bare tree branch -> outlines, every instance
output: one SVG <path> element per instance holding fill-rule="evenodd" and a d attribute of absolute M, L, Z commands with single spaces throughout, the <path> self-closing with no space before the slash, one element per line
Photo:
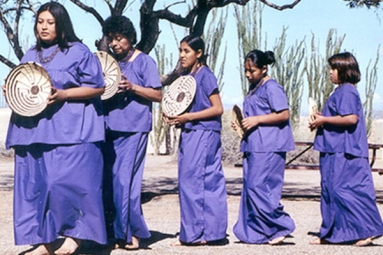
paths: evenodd
<path fill-rule="evenodd" d="M 93 8 L 86 5 L 80 1 L 78 0 L 69 0 L 79 7 L 85 11 L 91 13 L 96 19 L 100 24 L 102 26 L 104 24 L 104 20 L 102 16 Z"/>
<path fill-rule="evenodd" d="M 280 6 L 277 5 L 266 0 L 259 0 L 259 1 L 272 8 L 280 11 L 287 9 L 291 9 L 295 7 L 297 4 L 301 2 L 301 0 L 295 0 L 293 3 Z"/>
<path fill-rule="evenodd" d="M 11 61 L 7 58 L 0 54 L 0 62 L 1 62 L 6 65 L 10 68 L 13 68 L 17 65 Z"/>

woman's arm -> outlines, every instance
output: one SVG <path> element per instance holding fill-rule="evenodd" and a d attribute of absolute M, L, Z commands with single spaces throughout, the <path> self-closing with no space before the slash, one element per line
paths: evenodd
<path fill-rule="evenodd" d="M 123 90 L 119 92 L 128 91 L 130 91 L 147 100 L 154 102 L 160 102 L 162 99 L 162 93 L 161 89 L 156 89 L 143 87 L 133 83 L 129 81 L 126 77 L 127 76 L 122 75 L 122 79 L 120 83 L 119 84 L 119 88 Z"/>
<path fill-rule="evenodd" d="M 262 125 L 273 125 L 288 121 L 289 119 L 289 110 L 287 109 L 279 112 L 273 112 L 269 114 L 265 115 L 253 116 L 246 118 L 242 119 L 242 124 L 245 129 L 245 130 L 249 130 L 257 126 Z"/>
<path fill-rule="evenodd" d="M 105 89 L 104 87 L 100 88 L 80 87 L 75 87 L 77 88 L 72 88 L 63 90 L 54 88 L 52 88 L 52 93 L 53 94 L 48 97 L 48 104 L 52 104 L 59 101 L 81 100 L 84 100 L 99 96 L 103 94 Z"/>
<path fill-rule="evenodd" d="M 218 92 L 212 94 L 209 98 L 210 104 L 211 102 L 211 107 L 208 108 L 201 111 L 189 113 L 185 113 L 179 116 L 165 116 L 165 119 L 168 124 L 173 125 L 178 125 L 197 120 L 207 119 L 222 115 L 223 113 L 223 108 L 221 100 Z"/>

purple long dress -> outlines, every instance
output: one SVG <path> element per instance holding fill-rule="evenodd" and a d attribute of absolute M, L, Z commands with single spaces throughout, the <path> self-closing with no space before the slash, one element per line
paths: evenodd
<path fill-rule="evenodd" d="M 140 238 L 149 238 L 150 234 L 143 216 L 141 204 L 141 189 L 148 138 L 148 134 L 152 128 L 152 102 L 130 92 L 121 92 L 104 102 L 104 110 L 106 126 L 106 140 L 103 146 L 104 164 L 104 202 L 106 213 L 108 236 L 128 243 L 132 241 L 132 236 Z M 141 53 L 131 62 L 123 60 L 119 62 L 122 72 L 127 78 L 131 82 L 146 88 L 160 89 L 161 85 L 157 67 L 153 59 L 144 53 Z"/>
<path fill-rule="evenodd" d="M 60 236 L 66 236 L 86 240 L 91 240 L 102 244 L 106 244 L 106 235 L 102 201 L 102 166 L 103 162 L 100 143 L 104 138 L 102 107 L 100 96 L 92 99 L 60 102 L 50 105 L 41 113 L 33 117 L 25 117 L 12 113 L 7 136 L 6 145 L 15 149 L 14 221 L 15 243 L 19 245 L 49 243 L 55 240 Z M 63 51 L 59 51 L 53 59 L 47 63 L 42 64 L 49 74 L 56 89 L 65 89 L 80 87 L 100 88 L 104 86 L 104 82 L 101 67 L 97 59 L 84 44 L 76 42 L 69 44 L 69 48 Z M 33 46 L 26 53 L 21 62 L 33 61 L 41 62 L 37 52 Z M 42 50 L 44 59 L 55 51 L 57 44 Z"/>
<path fill-rule="evenodd" d="M 214 241 L 226 238 L 227 222 L 227 205 L 225 180 L 221 162 L 222 156 L 222 152 L 220 135 L 221 125 L 221 116 L 214 118 L 186 123 L 182 129 L 178 154 L 178 170 L 179 192 L 181 215 L 181 227 L 179 240 L 184 243 L 195 243 L 203 241 Z M 205 65 L 194 77 L 197 84 L 197 91 L 190 112 L 196 112 L 211 107 L 209 98 L 214 92 L 218 91 L 218 87 L 216 79 L 214 75 Z"/>
<path fill-rule="evenodd" d="M 333 243 L 339 243 L 355 241 L 361 239 L 365 239 L 372 236 L 379 236 L 383 234 L 383 224 L 376 203 L 375 193 L 370 166 L 368 160 L 368 144 L 364 117 L 361 100 L 357 89 L 352 84 L 345 84 L 336 88 L 332 95 L 327 99 L 322 112 L 322 116 L 343 116 L 354 114 L 358 116 L 358 120 L 357 124 L 346 127 L 335 126 L 326 124 L 322 128 L 318 129 L 314 145 L 314 149 L 320 151 L 321 193 L 321 204 L 322 224 L 320 230 L 320 238 Z"/>
<path fill-rule="evenodd" d="M 241 241 L 247 243 L 262 244 L 281 236 L 286 236 L 293 232 L 295 228 L 294 222 L 288 214 L 283 210 L 283 206 L 280 202 L 284 178 L 284 171 L 286 152 L 294 149 L 294 144 L 292 132 L 289 121 L 275 125 L 261 125 L 249 130 L 241 143 L 241 151 L 244 152 L 243 171 L 243 186 L 240 205 L 239 216 L 233 230 L 237 238 Z M 271 79 L 258 88 L 252 85 L 249 92 L 244 101 L 244 117 L 264 115 L 289 109 L 286 95 L 282 87 L 276 81 Z"/>

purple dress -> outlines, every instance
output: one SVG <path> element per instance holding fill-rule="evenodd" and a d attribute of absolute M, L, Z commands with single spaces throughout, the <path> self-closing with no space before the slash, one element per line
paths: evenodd
<path fill-rule="evenodd" d="M 15 149 L 14 221 L 15 243 L 19 245 L 49 243 L 61 236 L 66 236 L 86 240 L 91 240 L 102 244 L 106 244 L 106 235 L 102 201 L 102 156 L 100 143 L 104 138 L 102 108 L 100 96 L 89 100 L 82 100 L 58 102 L 48 106 L 43 112 L 33 117 L 25 117 L 12 113 L 7 136 L 6 145 Z M 104 86 L 104 82 L 101 67 L 98 60 L 85 45 L 79 42 L 69 43 L 69 48 L 58 52 L 54 58 L 47 63 L 42 64 L 49 74 L 56 89 L 65 89 L 80 87 L 100 88 Z M 33 61 L 41 62 L 37 52 L 33 46 L 26 53 L 21 62 Z M 42 49 L 43 57 L 48 57 L 58 46 L 54 45 L 49 48 Z"/>
<path fill-rule="evenodd" d="M 109 99 L 104 101 L 104 110 L 106 129 L 106 140 L 103 145 L 104 165 L 104 202 L 107 224 L 108 236 L 120 240 L 130 243 L 133 236 L 140 238 L 146 238 L 150 237 L 150 233 L 145 222 L 142 211 L 141 202 L 141 189 L 148 138 L 148 134 L 152 128 L 152 102 L 130 92 L 121 92 Z M 146 88 L 160 89 L 161 85 L 157 67 L 153 59 L 144 53 L 140 53 L 131 63 L 123 60 L 119 62 L 122 73 L 133 83 Z"/>
<path fill-rule="evenodd" d="M 225 180 L 221 162 L 222 156 L 222 152 L 220 135 L 221 125 L 221 116 L 209 119 L 196 121 L 186 123 L 182 129 L 178 154 L 178 170 L 179 192 L 181 215 L 181 226 L 179 240 L 183 243 L 195 243 L 203 241 L 214 241 L 224 239 L 226 235 L 228 215 L 227 214 L 227 205 Z M 213 93 L 218 91 L 218 87 L 216 79 L 213 73 L 206 67 L 202 67 L 198 73 L 194 77 L 197 84 L 197 91 L 190 112 L 196 112 L 211 107 L 209 98 Z"/>
<path fill-rule="evenodd" d="M 244 152 L 243 171 L 243 186 L 240 205 L 239 216 L 233 230 L 237 238 L 241 241 L 247 243 L 262 244 L 282 236 L 286 236 L 293 232 L 295 228 L 294 222 L 288 214 L 283 209 L 283 205 L 280 204 L 284 179 L 284 172 L 286 152 L 294 149 L 294 144 L 292 132 L 289 121 L 275 125 L 260 125 L 248 131 L 241 143 L 241 151 Z M 288 109 L 288 104 L 286 95 L 282 87 L 273 79 L 267 81 L 259 87 L 251 86 L 249 92 L 244 101 L 244 117 L 264 115 L 274 112 L 279 112 Z"/>
<path fill-rule="evenodd" d="M 320 238 L 333 243 L 337 243 L 350 242 L 374 236 L 379 236 L 383 234 L 383 224 L 376 203 L 375 193 L 370 166 L 368 160 L 368 144 L 364 117 L 361 100 L 357 89 L 352 84 L 345 84 L 336 88 L 335 90 L 327 100 L 322 111 L 322 116 L 343 116 L 354 114 L 358 116 L 358 123 L 352 126 L 344 127 L 329 125 L 325 125 L 317 130 L 314 146 L 314 149 L 320 151 L 321 193 L 321 204 L 322 224 L 320 230 Z"/>

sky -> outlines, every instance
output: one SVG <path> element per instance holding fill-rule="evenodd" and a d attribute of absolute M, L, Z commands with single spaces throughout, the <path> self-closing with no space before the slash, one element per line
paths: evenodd
<path fill-rule="evenodd" d="M 281 34 L 283 27 L 288 27 L 287 34 L 287 43 L 292 45 L 297 41 L 305 39 L 306 45 L 310 47 L 311 37 L 313 33 L 320 46 L 320 53 L 325 56 L 325 42 L 330 29 L 336 29 L 338 37 L 346 35 L 341 51 L 349 51 L 354 53 L 359 63 L 362 74 L 362 80 L 358 85 L 358 89 L 364 101 L 364 76 L 365 70 L 370 60 L 375 61 L 378 45 L 383 43 L 383 29 L 382 24 L 383 10 L 369 9 L 365 8 L 349 9 L 343 0 L 302 0 L 295 8 L 282 11 L 278 11 L 266 6 L 262 12 L 263 32 L 267 34 L 267 46 L 272 47 L 275 41 Z M 228 52 L 223 80 L 224 84 L 221 95 L 223 103 L 227 107 L 237 104 L 241 105 L 243 100 L 240 82 L 236 25 L 233 10 L 233 5 L 230 5 L 228 18 L 225 30 L 224 40 L 228 48 Z M 72 4 L 69 0 L 65 0 L 65 5 L 69 12 L 77 34 L 92 51 L 96 51 L 93 42 L 101 37 L 101 28 L 93 17 Z M 162 21 L 160 25 L 161 31 L 158 42 L 159 45 L 166 45 L 166 53 L 169 58 L 172 54 L 175 64 L 178 54 L 178 42 L 185 34 L 185 29 L 173 25 L 173 31 L 167 21 Z M 374 110 L 383 110 L 383 45 L 380 50 L 379 72 L 378 83 L 374 99 Z M 32 31 L 33 17 L 25 17 L 21 33 L 25 40 L 24 50 L 35 42 Z M 135 25 L 139 37 L 139 9 L 140 1 L 136 0 L 127 9 L 124 14 L 130 18 Z M 0 31 L 0 53 L 11 58 L 14 62 L 18 62 L 9 48 L 3 31 Z M 109 17 L 108 10 L 103 2 L 87 0 L 98 10 L 104 10 L 100 14 L 105 18 Z M 179 4 L 169 9 L 184 16 L 187 10 L 187 4 Z M 0 63 L 0 80 L 4 79 L 10 71 L 6 66 Z M 155 9 L 160 9 L 175 1 L 158 0 Z M 293 0 L 271 0 L 269 1 L 280 5 L 293 2 Z M 302 113 L 307 112 L 304 103 L 307 99 L 303 98 Z M 307 97 L 307 88 L 305 88 L 303 97 Z M 153 50 L 151 56 L 155 57 Z"/>

